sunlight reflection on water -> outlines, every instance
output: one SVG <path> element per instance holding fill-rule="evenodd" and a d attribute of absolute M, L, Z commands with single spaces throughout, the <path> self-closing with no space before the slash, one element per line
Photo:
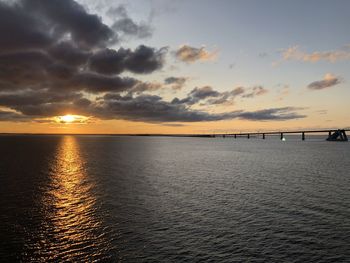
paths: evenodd
<path fill-rule="evenodd" d="M 97 216 L 96 205 L 96 197 L 93 191 L 94 183 L 87 174 L 85 168 L 85 164 L 80 154 L 80 150 L 75 137 L 69 136 L 64 136 L 58 148 L 56 157 L 50 168 L 50 175 L 51 181 L 43 197 L 42 202 L 43 213 L 46 218 L 39 234 L 41 238 L 33 246 L 35 251 L 40 255 L 34 255 L 35 260 L 39 258 L 41 262 L 47 262 L 49 260 L 59 261 L 64 260 L 72 261 L 83 260 L 93 261 L 98 258 L 103 258 L 104 251 L 109 250 L 110 246 L 102 231 L 102 223 Z"/>

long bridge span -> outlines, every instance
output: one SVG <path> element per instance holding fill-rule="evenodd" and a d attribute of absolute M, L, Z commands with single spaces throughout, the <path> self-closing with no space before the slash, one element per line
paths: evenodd
<path fill-rule="evenodd" d="M 328 136 L 325 140 L 332 141 L 348 141 L 348 136 L 347 138 L 346 132 L 350 132 L 350 129 L 324 129 L 322 130 L 308 130 L 286 131 L 279 131 L 263 132 L 259 132 L 237 133 L 230 133 L 222 134 L 208 135 L 211 137 L 234 137 L 232 138 L 244 137 L 248 138 L 248 139 L 252 137 L 260 137 L 264 139 L 269 135 L 279 135 L 281 140 L 283 140 L 285 134 L 300 134 L 302 140 L 305 140 L 307 134 L 325 133 L 329 135 Z"/>

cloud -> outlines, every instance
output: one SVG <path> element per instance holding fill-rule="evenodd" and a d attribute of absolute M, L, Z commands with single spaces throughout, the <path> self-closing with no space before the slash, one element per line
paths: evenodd
<path fill-rule="evenodd" d="M 52 42 L 52 38 L 48 32 L 46 26 L 40 22 L 37 18 L 28 14 L 21 4 L 16 2 L 11 5 L 7 3 L 0 2 L 0 48 L 1 52 L 8 50 L 26 49 L 37 48 L 41 48 L 49 46 Z"/>
<path fill-rule="evenodd" d="M 206 103 L 208 105 L 229 104 L 233 104 L 234 98 L 237 98 L 235 97 L 240 96 L 245 93 L 245 89 L 242 87 L 236 87 L 230 91 L 222 92 L 220 94 L 217 98 L 213 98 L 209 99 Z"/>
<path fill-rule="evenodd" d="M 203 87 L 197 87 L 187 94 L 187 97 L 180 99 L 177 98 L 173 99 L 172 103 L 177 104 L 181 104 L 192 105 L 200 103 L 201 106 L 208 105 L 220 105 L 218 104 L 227 105 L 232 105 L 236 97 L 240 96 L 243 98 L 252 98 L 256 96 L 260 96 L 265 94 L 269 91 L 261 86 L 258 86 L 251 88 L 251 92 L 247 93 L 248 88 L 241 87 L 237 87 L 229 91 L 220 92 L 215 90 L 210 86 L 205 86 Z"/>
<path fill-rule="evenodd" d="M 111 49 L 104 49 L 97 52 L 90 57 L 89 62 L 89 67 L 90 69 L 102 74 L 119 74 L 126 70 L 130 71 L 134 73 L 143 74 L 150 73 L 161 68 L 164 63 L 164 56 L 167 51 L 166 47 L 158 50 L 142 45 L 141 45 L 133 51 L 129 49 L 120 48 L 118 51 Z"/>
<path fill-rule="evenodd" d="M 191 63 L 198 61 L 206 61 L 215 59 L 217 56 L 217 52 L 210 52 L 205 49 L 205 47 L 198 48 L 189 46 L 190 45 L 182 45 L 175 53 L 175 57 L 182 62 Z"/>
<path fill-rule="evenodd" d="M 136 74 L 148 74 L 163 67 L 166 48 L 157 49 L 141 45 L 134 50 L 121 48 L 118 51 L 105 47 L 112 39 L 106 35 L 115 35 L 112 29 L 105 25 L 98 16 L 87 13 L 83 6 L 71 0 L 52 0 L 49 5 L 46 1 L 34 0 L 19 0 L 11 3 L 0 2 L 0 32 L 1 36 L 0 41 L 0 92 L 5 90 L 42 89 L 75 89 L 93 93 L 109 91 L 124 90 L 140 82 L 134 79 L 115 76 L 110 77 L 105 75 L 117 75 L 126 70 Z"/>
<path fill-rule="evenodd" d="M 107 76 L 88 72 L 83 73 L 77 73 L 68 85 L 76 90 L 83 90 L 90 93 L 96 93 L 112 91 L 119 92 L 125 91 L 134 87 L 138 82 L 136 79 L 127 77 L 113 76 Z"/>
<path fill-rule="evenodd" d="M 307 116 L 298 113 L 295 111 L 301 110 L 304 108 L 290 107 L 284 107 L 282 108 L 273 108 L 255 111 L 256 112 L 243 112 L 238 115 L 238 118 L 247 120 L 262 121 L 267 121 L 271 120 L 282 121 L 295 119 L 304 118 Z"/>
<path fill-rule="evenodd" d="M 142 39 L 143 38 L 147 38 L 151 36 L 153 32 L 153 30 L 150 24 L 150 23 L 143 22 L 137 23 L 132 20 L 128 15 L 125 6 L 121 5 L 117 6 L 119 7 L 110 8 L 107 13 L 112 19 L 115 19 L 115 17 L 119 17 L 119 18 L 115 20 L 112 26 L 113 29 L 121 35 L 125 37 L 134 37 Z"/>
<path fill-rule="evenodd" d="M 0 121 L 5 121 L 18 122 L 22 122 L 29 121 L 30 119 L 29 117 L 12 111 L 8 111 L 0 110 Z"/>
<path fill-rule="evenodd" d="M 63 102 L 70 101 L 81 98 L 82 96 L 81 94 L 73 92 L 65 93 L 58 93 L 54 91 L 49 91 L 45 90 L 39 91 L 28 90 L 20 93 L 8 93 L 0 94 L 0 104 L 3 106 L 11 107 L 15 109 L 18 106 L 34 105 L 41 104 L 57 102 Z"/>
<path fill-rule="evenodd" d="M 155 91 L 159 90 L 164 86 L 160 83 L 152 82 L 139 82 L 133 86 L 132 89 L 129 90 L 130 95 L 131 94 L 133 93 L 140 94 L 146 91 Z"/>
<path fill-rule="evenodd" d="M 48 25 L 52 30 L 56 38 L 67 36 L 68 33 L 74 42 L 79 44 L 82 48 L 104 46 L 108 43 L 113 42 L 117 40 L 117 36 L 113 30 L 101 21 L 100 17 L 96 15 L 87 13 L 84 7 L 73 0 L 52 0 L 48 1 L 36 0 L 22 0 L 21 2 L 25 10 L 30 12 L 38 17 L 43 17 Z"/>
<path fill-rule="evenodd" d="M 257 87 L 253 87 L 251 92 L 246 94 L 241 97 L 246 98 L 252 98 L 256 96 L 260 96 L 265 94 L 268 93 L 268 90 L 261 86 L 255 86 Z"/>
<path fill-rule="evenodd" d="M 150 73 L 158 69 L 159 69 L 163 66 L 164 58 L 164 54 L 167 52 L 167 48 L 163 47 L 157 51 L 153 48 L 147 47 L 143 45 L 141 45 L 133 52 L 131 52 L 125 61 L 126 66 L 129 71 L 140 74 Z"/>
<path fill-rule="evenodd" d="M 188 78 L 174 77 L 165 78 L 164 83 L 140 81 L 136 75 L 143 74 L 150 74 L 162 68 L 167 48 L 156 48 L 140 45 L 134 49 L 127 48 L 120 46 L 120 36 L 127 35 L 143 38 L 148 30 L 140 24 L 134 23 L 121 7 L 116 15 L 113 27 L 105 24 L 99 16 L 89 13 L 84 7 L 73 0 L 20 0 L 4 2 L 0 1 L 0 84 L 0 121 L 40 121 L 44 122 L 67 113 L 103 119 L 116 119 L 160 123 L 228 120 L 236 118 L 258 120 L 284 120 L 302 117 L 291 109 L 272 109 L 253 112 L 238 111 L 223 113 L 213 113 L 193 109 L 191 105 L 209 105 L 229 103 L 236 97 L 245 94 L 246 89 L 239 87 L 230 91 L 220 92 L 208 86 L 194 88 L 185 98 L 167 101 L 159 96 L 146 94 L 149 92 L 157 91 L 168 85 L 175 89 L 180 89 Z M 198 48 L 183 46 L 176 52 L 178 59 L 187 63 L 214 59 L 217 53 L 207 51 L 204 47 Z M 117 50 L 110 47 L 118 42 L 119 46 Z M 133 73 L 132 77 L 121 74 L 126 72 Z M 257 96 L 263 91 L 258 89 L 254 91 Z"/>
<path fill-rule="evenodd" d="M 182 99 L 181 100 L 177 98 L 173 99 L 172 103 L 175 104 L 180 104 L 193 105 L 201 101 L 211 97 L 216 97 L 220 96 L 220 92 L 214 90 L 212 87 L 208 86 L 203 86 L 205 87 L 198 87 L 194 88 L 191 92 L 189 92 L 186 98 Z"/>
<path fill-rule="evenodd" d="M 307 53 L 299 49 L 299 46 L 292 46 L 282 51 L 282 55 L 284 60 L 295 60 L 307 62 L 315 62 L 322 61 L 335 62 L 341 60 L 349 60 L 350 58 L 350 46 L 346 46 L 342 48 L 337 50 L 325 51 L 318 51 L 310 53 Z"/>
<path fill-rule="evenodd" d="M 329 88 L 336 85 L 341 83 L 341 79 L 329 73 L 325 75 L 323 80 L 315 81 L 309 84 L 307 87 L 312 90 L 319 90 Z"/>
<path fill-rule="evenodd" d="M 52 46 L 48 49 L 48 54 L 58 61 L 65 63 L 72 66 L 77 66 L 86 64 L 87 61 L 92 54 L 93 53 L 79 48 L 72 42 L 64 41 L 61 42 L 59 42 Z"/>
<path fill-rule="evenodd" d="M 195 99 L 201 100 L 205 99 L 209 97 L 216 97 L 220 95 L 220 93 L 219 92 L 214 90 L 212 87 L 208 86 L 206 86 L 199 88 L 197 87 L 192 90 L 189 94 L 189 96 Z"/>
<path fill-rule="evenodd" d="M 164 84 L 167 85 L 171 85 L 171 88 L 174 90 L 180 90 L 184 87 L 185 83 L 188 79 L 189 78 L 181 77 L 169 77 L 165 79 L 164 80 Z"/>
<path fill-rule="evenodd" d="M 104 106 L 98 110 L 104 111 L 103 116 L 111 118 L 115 116 L 119 118 L 130 120 L 146 122 L 191 122 L 214 121 L 236 119 L 241 119 L 257 121 L 265 121 L 272 120 L 279 121 L 303 118 L 307 116 L 296 113 L 296 111 L 301 110 L 301 108 L 288 107 L 282 108 L 274 108 L 250 112 L 240 111 L 236 111 L 225 113 L 219 113 L 217 114 L 191 109 L 182 104 L 164 101 L 161 97 L 152 95 L 143 95 L 135 97 L 127 96 L 114 96 L 107 94 L 104 99 Z"/>

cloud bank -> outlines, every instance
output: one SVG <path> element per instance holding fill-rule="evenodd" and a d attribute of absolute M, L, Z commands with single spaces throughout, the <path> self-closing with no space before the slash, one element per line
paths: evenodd
<path fill-rule="evenodd" d="M 113 11 L 114 21 L 112 25 L 105 24 L 99 16 L 90 13 L 81 5 L 73 0 L 26 0 L 0 1 L 0 85 L 0 121 L 38 121 L 69 113 L 103 119 L 121 119 L 157 123 L 211 121 L 234 119 L 259 120 L 288 120 L 306 117 L 297 113 L 301 109 L 292 107 L 267 109 L 252 112 L 238 111 L 223 113 L 212 113 L 195 109 L 191 106 L 210 105 L 223 105 L 231 103 L 238 96 L 249 98 L 262 95 L 267 91 L 262 87 L 248 88 L 238 87 L 230 91 L 220 92 L 208 86 L 194 88 L 185 98 L 168 101 L 159 96 L 149 94 L 168 86 L 177 91 L 185 85 L 187 78 L 181 77 L 168 77 L 161 83 L 141 81 L 138 77 L 161 70 L 166 62 L 165 57 L 168 51 L 166 47 L 155 48 L 141 44 L 134 48 L 122 47 L 121 39 L 127 36 L 140 39 L 151 36 L 150 28 L 145 24 L 133 22 L 123 6 Z M 189 63 L 214 59 L 217 53 L 207 51 L 204 47 L 198 48 L 185 45 L 177 49 L 176 56 L 180 61 Z M 118 44 L 117 50 L 111 47 Z"/>

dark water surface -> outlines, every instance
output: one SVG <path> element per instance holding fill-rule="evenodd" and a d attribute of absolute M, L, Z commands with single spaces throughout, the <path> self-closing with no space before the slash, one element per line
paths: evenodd
<path fill-rule="evenodd" d="M 315 141 L 290 141 L 282 142 L 277 139 L 267 140 L 188 138 L 75 136 L 0 136 L 0 262 L 20 261 L 25 262 L 192 262 L 350 262 L 350 143 Z"/>

